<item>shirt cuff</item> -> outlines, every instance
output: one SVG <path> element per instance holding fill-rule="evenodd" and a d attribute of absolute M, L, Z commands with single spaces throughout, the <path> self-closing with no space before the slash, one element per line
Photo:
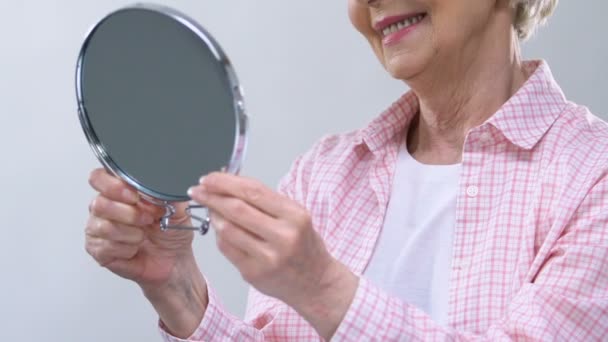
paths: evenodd
<path fill-rule="evenodd" d="M 226 312 L 212 288 L 208 284 L 208 304 L 201 323 L 194 333 L 188 339 L 184 340 L 171 335 L 167 330 L 162 321 L 159 321 L 159 328 L 161 336 L 165 342 L 188 342 L 211 341 L 216 341 L 223 340 L 230 336 L 230 332 L 241 322 L 236 317 Z"/>
<path fill-rule="evenodd" d="M 367 281 L 364 277 L 360 277 L 358 287 L 353 300 L 344 318 L 340 324 L 332 339 L 336 341 L 348 341 L 375 340 L 379 337 L 377 333 L 385 331 L 388 327 L 389 323 L 385 314 L 389 310 L 390 304 L 390 297 Z"/>

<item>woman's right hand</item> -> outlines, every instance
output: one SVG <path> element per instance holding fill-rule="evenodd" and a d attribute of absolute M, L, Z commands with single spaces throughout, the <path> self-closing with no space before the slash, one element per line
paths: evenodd
<path fill-rule="evenodd" d="M 89 183 L 99 193 L 89 207 L 90 215 L 86 229 L 86 251 L 102 266 L 124 278 L 132 280 L 139 284 L 145 295 L 154 307 L 165 326 L 173 335 L 184 338 L 191 335 L 201 321 L 208 303 L 206 282 L 196 263 L 192 250 L 193 232 L 172 230 L 163 232 L 160 228 L 160 222 L 165 210 L 144 201 L 134 189 L 116 177 L 112 176 L 104 169 L 96 169 L 91 173 Z M 177 204 L 176 213 L 170 221 L 170 225 L 192 225 L 185 211 L 187 203 Z"/>
<path fill-rule="evenodd" d="M 121 277 L 135 281 L 144 288 L 162 287 L 168 283 L 178 263 L 184 260 L 193 260 L 192 249 L 193 233 L 188 231 L 160 231 L 159 223 L 164 213 L 164 209 L 145 202 L 134 189 L 104 169 L 96 169 L 90 174 L 89 184 L 99 193 L 89 206 L 90 215 L 86 228 L 86 250 L 99 264 Z M 170 223 L 184 225 L 191 224 L 184 211 L 185 203 Z"/>

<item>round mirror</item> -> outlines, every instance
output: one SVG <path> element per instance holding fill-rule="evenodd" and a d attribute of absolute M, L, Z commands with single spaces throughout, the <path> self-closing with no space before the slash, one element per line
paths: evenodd
<path fill-rule="evenodd" d="M 80 120 L 86 136 L 96 156 L 107 169 L 134 187 L 148 200 L 166 208 L 167 214 L 161 223 L 161 229 L 193 229 L 190 227 L 171 227 L 168 222 L 175 209 L 172 203 L 190 201 L 187 191 L 202 175 L 215 171 L 238 173 L 245 151 L 247 122 L 241 89 L 231 64 L 217 42 L 196 22 L 175 10 L 154 5 L 137 5 L 121 9 L 110 14 L 97 23 L 86 37 L 78 59 L 76 74 L 76 84 Z M 201 220 L 201 225 L 193 228 L 205 233 L 208 228 L 208 219 Z"/>

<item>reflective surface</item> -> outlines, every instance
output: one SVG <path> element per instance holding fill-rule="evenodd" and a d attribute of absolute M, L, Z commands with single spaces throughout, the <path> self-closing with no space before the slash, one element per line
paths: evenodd
<path fill-rule="evenodd" d="M 88 138 L 100 160 L 114 172 L 146 194 L 164 201 L 188 200 L 187 189 L 198 182 L 200 176 L 213 171 L 238 168 L 244 147 L 243 135 L 245 122 L 239 116 L 240 97 L 236 80 L 222 53 L 209 42 L 211 38 L 185 24 L 182 17 L 148 8 L 128 8 L 113 13 L 97 25 L 89 35 L 81 53 L 77 78 L 82 123 Z"/>

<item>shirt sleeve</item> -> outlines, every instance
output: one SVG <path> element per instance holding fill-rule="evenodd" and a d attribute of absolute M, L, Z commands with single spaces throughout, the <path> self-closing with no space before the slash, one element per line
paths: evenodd
<path fill-rule="evenodd" d="M 187 339 L 180 339 L 171 335 L 166 329 L 161 321 L 159 326 L 161 336 L 165 342 L 188 342 L 211 341 L 237 340 L 242 341 L 264 341 L 263 333 L 253 325 L 248 324 L 227 312 L 222 305 L 211 287 L 212 286 L 208 286 L 208 294 L 209 300 L 208 305 L 201 323 L 194 333 Z"/>
<path fill-rule="evenodd" d="M 166 342 L 230 341 L 255 341 L 276 340 L 285 335 L 284 331 L 294 324 L 288 316 L 291 309 L 285 304 L 278 300 L 264 295 L 252 288 L 250 288 L 245 320 L 241 320 L 226 311 L 215 294 L 211 285 L 207 281 L 209 302 L 202 321 L 194 333 L 186 340 L 173 337 L 160 321 L 159 328 L 161 336 Z M 318 144 L 311 150 L 297 158 L 292 165 L 289 171 L 280 181 L 278 187 L 278 192 L 304 205 L 306 196 L 308 180 L 312 171 L 316 151 Z"/>
<path fill-rule="evenodd" d="M 391 296 L 362 278 L 352 303 L 333 338 L 337 341 L 349 341 L 370 340 L 389 341 L 480 340 L 593 341 L 605 340 L 608 335 L 608 177 L 604 177 L 587 194 L 571 218 L 561 231 L 557 240 L 541 260 L 541 266 L 531 279 L 523 285 L 506 308 L 503 318 L 493 324 L 485 331 L 479 334 L 473 334 L 444 327 L 435 322 L 422 311 L 400 299 Z"/>

